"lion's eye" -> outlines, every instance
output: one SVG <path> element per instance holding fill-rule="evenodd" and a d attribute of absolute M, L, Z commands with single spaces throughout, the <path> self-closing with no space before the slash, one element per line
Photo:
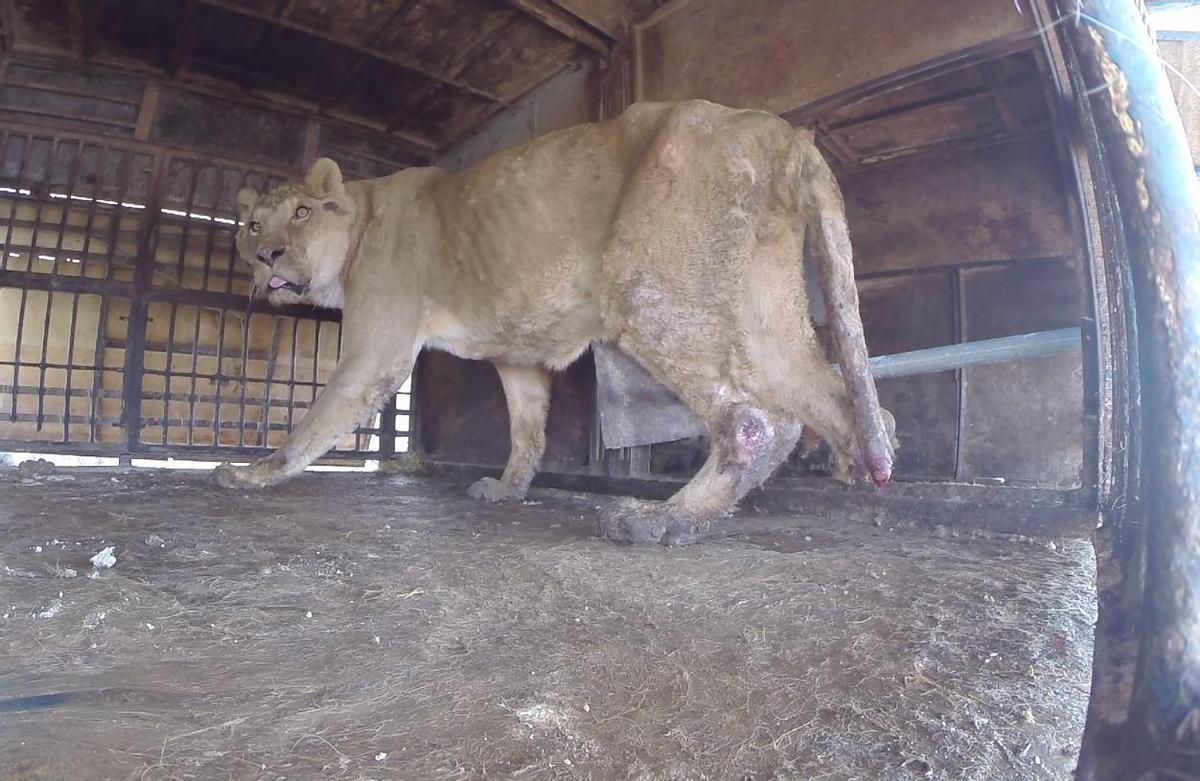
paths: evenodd
<path fill-rule="evenodd" d="M 248 226 L 249 233 L 252 235 L 257 235 L 261 231 L 262 227 L 261 223 L 256 221 L 251 221 Z"/>
<path fill-rule="evenodd" d="M 305 219 L 311 214 L 311 210 L 308 206 L 301 206 L 297 207 L 294 213 L 294 219 L 299 220 Z"/>

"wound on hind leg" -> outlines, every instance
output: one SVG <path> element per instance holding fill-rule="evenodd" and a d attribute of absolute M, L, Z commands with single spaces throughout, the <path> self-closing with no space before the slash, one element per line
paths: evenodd
<path fill-rule="evenodd" d="M 732 432 L 728 437 L 732 445 L 731 460 L 740 467 L 748 467 L 760 460 L 771 451 L 775 438 L 774 427 L 763 412 L 756 408 L 749 407 L 740 409 L 732 417 Z"/>

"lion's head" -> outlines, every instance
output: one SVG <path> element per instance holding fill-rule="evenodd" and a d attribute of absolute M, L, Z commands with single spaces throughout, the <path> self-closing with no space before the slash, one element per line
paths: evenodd
<path fill-rule="evenodd" d="M 346 191 L 341 171 L 333 160 L 321 158 L 312 165 L 303 184 L 286 184 L 264 195 L 252 187 L 242 188 L 237 197 L 241 224 L 236 237 L 237 252 L 253 269 L 252 295 L 266 296 L 274 304 L 296 303 L 303 300 L 322 306 L 341 306 L 342 297 L 340 277 L 351 243 L 351 233 L 355 218 L 355 204 Z"/>

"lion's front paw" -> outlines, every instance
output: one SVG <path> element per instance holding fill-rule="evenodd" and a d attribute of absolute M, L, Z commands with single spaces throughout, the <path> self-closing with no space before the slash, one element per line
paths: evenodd
<path fill-rule="evenodd" d="M 468 495 L 473 498 L 490 502 L 498 502 L 525 499 L 526 492 L 500 480 L 489 477 L 485 477 L 472 484 L 467 490 Z"/>
<path fill-rule="evenodd" d="M 709 520 L 699 518 L 666 502 L 656 502 L 631 499 L 623 499 L 611 503 L 601 511 L 598 521 L 598 535 L 610 541 L 628 544 L 640 544 L 657 543 L 667 545 L 683 545 L 697 542 L 703 538 L 710 525 Z"/>
<path fill-rule="evenodd" d="M 269 482 L 262 469 L 256 464 L 241 467 L 232 465 L 228 463 L 222 463 L 212 471 L 210 480 L 221 488 L 230 489 L 260 489 L 265 487 Z"/>

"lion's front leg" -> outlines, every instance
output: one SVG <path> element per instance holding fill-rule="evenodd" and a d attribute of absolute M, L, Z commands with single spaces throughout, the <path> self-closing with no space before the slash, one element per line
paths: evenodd
<path fill-rule="evenodd" d="M 398 367 L 394 359 L 378 360 L 366 356 L 344 360 L 338 365 L 322 393 L 279 450 L 244 467 L 236 467 L 226 463 L 217 467 L 210 478 L 220 487 L 234 489 L 259 489 L 280 483 L 298 474 L 332 447 L 338 439 L 379 408 L 383 402 L 407 377 L 411 369 L 411 358 Z"/>
<path fill-rule="evenodd" d="M 469 487 L 468 494 L 474 498 L 495 502 L 523 499 L 540 464 L 545 447 L 545 431 L 550 395 L 550 376 L 548 371 L 540 367 L 516 366 L 497 363 L 497 368 L 506 397 L 510 421 L 510 453 L 504 473 L 499 480 L 486 476 Z"/>

